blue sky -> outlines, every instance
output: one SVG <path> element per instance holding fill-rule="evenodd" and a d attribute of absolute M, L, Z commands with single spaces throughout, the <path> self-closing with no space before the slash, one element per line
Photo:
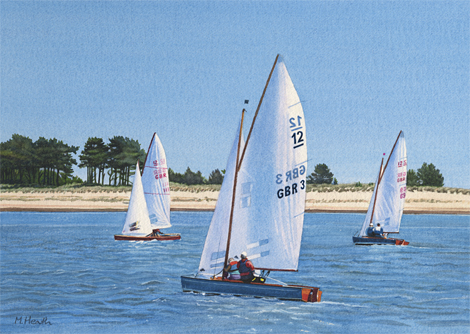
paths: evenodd
<path fill-rule="evenodd" d="M 89 1 L 33 2 L 1 1 L 1 78 L 0 141 L 7 141 L 15 132 L 36 141 L 39 137 L 56 138 L 82 149 L 88 137 L 110 138 L 119 135 L 137 139 L 146 150 L 153 132 L 157 132 L 166 150 L 168 164 L 174 171 L 183 172 L 188 167 L 207 176 L 215 168 L 224 169 L 241 111 L 245 106 L 248 110 L 246 128 L 250 123 L 277 53 L 282 55 L 302 102 L 306 119 L 310 174 L 317 163 L 326 163 L 340 183 L 374 182 L 383 152 L 389 153 L 400 130 L 404 130 L 408 152 L 408 167 L 416 170 L 425 162 L 434 164 L 444 174 L 446 186 L 470 188 L 470 39 L 470 3 L 466 1 L 387 1 L 383 2 L 367 1 L 228 1 L 190 1 L 97 2 Z M 76 174 L 85 179 L 85 170 L 76 169 Z"/>

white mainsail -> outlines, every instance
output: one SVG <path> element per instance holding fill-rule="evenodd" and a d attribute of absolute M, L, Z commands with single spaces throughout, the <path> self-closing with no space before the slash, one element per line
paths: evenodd
<path fill-rule="evenodd" d="M 235 174 L 237 154 L 241 122 L 240 122 L 230 153 L 226 166 L 226 170 L 214 213 L 210 225 L 200 262 L 199 268 L 204 270 L 205 273 L 214 275 L 222 269 L 226 251 L 229 223 L 232 199 L 233 195 L 233 187 Z M 243 150 L 244 144 L 243 135 L 240 144 L 240 150 Z"/>
<path fill-rule="evenodd" d="M 237 183 L 229 254 L 231 258 L 245 251 L 256 268 L 284 270 L 297 270 L 303 225 L 306 189 L 307 151 L 304 113 L 299 98 L 283 61 L 278 57 L 250 137 L 245 144 L 246 151 L 240 166 Z M 214 234 L 211 230 L 207 237 L 200 269 L 208 270 L 208 266 L 216 264 L 207 260 L 210 253 L 213 262 L 216 258 L 218 272 L 223 267 L 228 227 L 217 227 L 224 236 L 209 240 Z M 222 206 L 230 208 L 231 197 L 227 193 L 226 200 L 218 199 L 216 211 Z M 229 162 L 233 160 L 233 149 Z"/>
<path fill-rule="evenodd" d="M 143 172 L 142 179 L 145 197 L 147 204 L 150 219 L 153 229 L 167 228 L 171 227 L 170 218 L 170 190 L 167 165 L 165 153 L 162 145 L 156 133 L 154 133 L 148 150 Z"/>
<path fill-rule="evenodd" d="M 379 222 L 385 233 L 399 233 L 401 220 L 403 212 L 406 194 L 407 164 L 406 144 L 403 132 L 400 132 L 395 145 L 391 153 L 387 164 L 384 168 L 378 187 L 372 196 L 371 203 L 372 204 L 377 191 L 377 198 L 375 204 L 373 223 L 375 227 Z M 361 235 L 365 235 L 365 229 L 369 224 L 373 205 L 369 205 L 369 209 L 365 221 L 361 230 Z"/>
<path fill-rule="evenodd" d="M 126 235 L 147 235 L 151 233 L 152 229 L 148 213 L 147 205 L 145 200 L 143 188 L 141 180 L 140 170 L 139 166 L 139 162 L 137 162 L 135 176 L 131 193 L 127 214 L 122 233 Z"/>

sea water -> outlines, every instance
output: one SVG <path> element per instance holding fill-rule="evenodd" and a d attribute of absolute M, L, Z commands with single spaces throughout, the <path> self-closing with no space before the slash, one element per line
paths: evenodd
<path fill-rule="evenodd" d="M 365 214 L 306 214 L 298 273 L 271 273 L 270 277 L 287 283 L 319 286 L 323 292 L 321 303 L 309 303 L 247 297 L 217 296 L 182 292 L 180 276 L 196 273 L 212 212 L 171 212 L 172 227 L 169 231 L 181 233 L 182 239 L 178 241 L 127 242 L 114 240 L 113 235 L 120 233 L 126 213 L 27 213 L 1 212 L 0 333 L 255 333 L 374 333 L 383 331 L 413 333 L 469 333 L 470 326 L 470 217 L 451 215 L 404 215 L 399 236 L 410 242 L 410 246 L 353 246 L 352 237 L 362 224 Z"/>

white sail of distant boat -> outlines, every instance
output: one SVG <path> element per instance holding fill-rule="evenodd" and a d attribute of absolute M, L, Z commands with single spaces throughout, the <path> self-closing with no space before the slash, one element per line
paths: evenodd
<path fill-rule="evenodd" d="M 125 235 L 132 235 L 141 236 L 150 234 L 152 231 L 152 229 L 149 217 L 147 206 L 145 199 L 144 194 L 140 173 L 139 162 L 137 162 L 135 175 L 132 189 L 127 213 L 124 225 L 122 232 Z"/>
<path fill-rule="evenodd" d="M 252 127 L 245 143 L 240 150 L 240 166 L 238 175 L 228 256 L 233 257 L 246 251 L 250 260 L 257 269 L 267 269 L 292 271 L 297 270 L 303 226 L 306 189 L 307 151 L 304 113 L 299 98 L 282 59 L 278 57 L 263 97 L 261 106 L 254 119 Z M 224 190 L 223 198 L 219 198 L 203 252 L 199 270 L 213 273 L 222 269 L 226 254 L 228 223 L 227 214 L 231 205 L 231 196 Z M 236 156 L 233 145 L 226 172 L 235 170 Z M 223 188 L 229 189 L 234 181 L 232 175 L 227 175 L 224 180 Z M 215 215 L 220 213 L 220 219 Z M 222 234 L 215 237 L 215 233 Z"/>
<path fill-rule="evenodd" d="M 170 191 L 167 165 L 165 152 L 161 143 L 156 133 L 154 133 L 148 150 L 143 172 L 142 179 L 145 197 L 148 209 L 150 221 L 153 229 L 158 229 L 171 227 L 170 218 Z"/>
<path fill-rule="evenodd" d="M 360 233 L 361 236 L 365 236 L 368 227 L 371 221 L 371 216 L 373 216 L 372 222 L 375 227 L 379 222 L 382 227 L 384 233 L 397 233 L 399 232 L 404 206 L 406 194 L 407 164 L 407 154 L 404 133 L 400 133 L 390 155 L 387 163 L 379 175 L 372 197 L 367 214 Z"/>

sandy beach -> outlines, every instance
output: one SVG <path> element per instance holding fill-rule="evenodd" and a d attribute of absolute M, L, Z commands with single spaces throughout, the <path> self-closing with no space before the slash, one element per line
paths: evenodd
<path fill-rule="evenodd" d="M 59 192 L 52 191 L 48 192 L 0 192 L 0 211 L 40 211 L 44 212 L 67 211 L 126 211 L 128 206 L 130 191 L 102 192 L 87 192 L 70 190 Z M 446 192 L 418 191 L 414 190 L 407 193 L 405 208 L 404 212 L 412 214 L 470 214 L 470 193 L 466 192 Z M 306 197 L 306 212 L 341 212 L 366 213 L 373 191 L 335 191 L 327 192 L 309 191 Z M 172 191 L 171 198 L 171 210 L 178 211 L 214 211 L 219 191 Z"/>

